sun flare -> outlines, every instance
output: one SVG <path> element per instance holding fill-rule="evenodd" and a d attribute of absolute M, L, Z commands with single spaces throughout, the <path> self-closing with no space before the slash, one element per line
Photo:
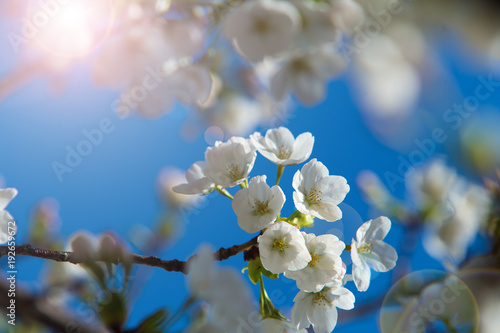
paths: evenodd
<path fill-rule="evenodd" d="M 111 1 L 96 1 L 72 0 L 68 1 L 56 0 L 50 0 L 45 2 L 39 3 L 30 2 L 28 10 L 28 23 L 34 31 L 36 44 L 52 54 L 60 56 L 73 58 L 85 56 L 101 44 L 108 34 L 112 23 L 112 5 Z"/>

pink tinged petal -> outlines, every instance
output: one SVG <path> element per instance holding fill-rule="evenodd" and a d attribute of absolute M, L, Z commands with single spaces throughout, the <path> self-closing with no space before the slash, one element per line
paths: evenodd
<path fill-rule="evenodd" d="M 389 232 L 391 227 L 391 223 L 390 219 L 384 216 L 379 217 L 379 218 L 372 220 L 370 226 L 366 231 L 364 238 L 365 242 L 370 243 L 376 240 L 383 240 Z"/>
<path fill-rule="evenodd" d="M 386 272 L 394 268 L 396 264 L 398 257 L 396 250 L 390 245 L 382 241 L 374 241 L 372 244 L 372 251 L 377 257 L 368 256 L 364 259 L 370 267 L 376 271 L 381 272 Z"/>
<path fill-rule="evenodd" d="M 359 291 L 366 291 L 368 288 L 370 283 L 371 273 L 370 268 L 367 263 L 362 260 L 361 261 L 361 265 L 357 265 L 353 264 L 352 271 L 353 279 L 356 286 Z"/>
<path fill-rule="evenodd" d="M 86 231 L 80 231 L 73 236 L 70 241 L 70 247 L 72 252 L 74 256 L 83 261 L 88 260 L 94 257 L 97 253 L 97 240 L 93 235 Z"/>
<path fill-rule="evenodd" d="M 18 190 L 13 188 L 8 188 L 6 189 L 0 189 L 0 211 L 5 209 L 10 202 L 17 196 L 18 192 Z"/>

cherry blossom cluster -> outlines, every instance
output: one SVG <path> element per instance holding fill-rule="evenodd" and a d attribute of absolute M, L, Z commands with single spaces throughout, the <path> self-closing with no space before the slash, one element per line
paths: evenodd
<path fill-rule="evenodd" d="M 456 170 L 448 166 L 443 158 L 435 158 L 422 165 L 408 171 L 406 178 L 407 197 L 408 202 L 400 202 L 391 195 L 376 175 L 366 170 L 360 177 L 360 186 L 370 202 L 382 213 L 395 216 L 404 223 L 410 218 L 414 218 L 425 227 L 423 244 L 428 254 L 440 261 L 456 266 L 465 259 L 469 247 L 473 242 L 480 231 L 487 228 L 485 220 L 489 212 L 492 201 L 492 195 L 486 188 L 474 183 L 458 174 Z"/>
<path fill-rule="evenodd" d="M 347 63 L 339 49 L 343 36 L 351 34 L 355 26 L 363 21 L 364 9 L 355 0 L 316 1 L 312 0 L 192 1 L 120 1 L 116 3 L 117 31 L 110 36 L 97 57 L 94 67 L 95 82 L 100 86 L 118 88 L 124 92 L 114 105 L 115 111 L 124 117 L 135 109 L 147 117 L 158 117 L 173 109 L 176 103 L 198 110 L 201 118 L 231 134 L 240 135 L 250 133 L 256 126 L 284 120 L 288 111 L 289 96 L 293 94 L 305 105 L 317 104 L 326 97 L 326 83 L 343 71 Z"/>
<path fill-rule="evenodd" d="M 269 129 L 264 137 L 258 131 L 248 138 L 234 137 L 225 142 L 217 142 L 205 151 L 205 160 L 194 163 L 186 173 L 187 183 L 175 186 L 174 191 L 185 194 L 206 194 L 214 190 L 232 199 L 232 206 L 239 226 L 248 233 L 260 233 L 258 241 L 259 259 L 263 267 L 256 278 L 250 272 L 252 261 L 249 265 L 249 275 L 253 282 L 262 282 L 260 274 L 275 278 L 282 273 L 288 278 L 295 280 L 300 291 L 295 298 L 290 322 L 284 317 L 276 318 L 276 312 L 262 311 L 262 319 L 281 319 L 288 328 L 302 332 L 312 324 L 316 333 L 333 331 L 337 321 L 337 308 L 349 310 L 354 307 L 354 294 L 343 286 L 347 281 L 353 280 L 358 291 L 366 291 L 370 283 L 371 271 L 385 272 L 395 267 L 397 254 L 393 247 L 383 241 L 392 226 L 389 218 L 381 217 L 364 223 L 359 229 L 350 246 L 352 264 L 352 275 L 346 275 L 347 268 L 341 257 L 347 245 L 332 234 L 316 235 L 312 233 L 300 232 L 301 228 L 311 226 L 315 218 L 331 222 L 342 219 L 342 212 L 338 205 L 343 201 L 350 189 L 344 176 L 330 175 L 326 166 L 312 158 L 293 177 L 293 201 L 297 211 L 287 218 L 281 215 L 286 197 L 279 184 L 285 166 L 292 166 L 306 161 L 312 154 L 314 138 L 310 133 L 304 133 L 295 138 L 287 128 Z M 249 178 L 257 156 L 257 151 L 277 166 L 277 179 L 274 186 L 269 187 L 265 174 Z M 226 189 L 240 185 L 241 189 L 232 196 Z M 268 296 L 261 294 L 261 299 Z"/>

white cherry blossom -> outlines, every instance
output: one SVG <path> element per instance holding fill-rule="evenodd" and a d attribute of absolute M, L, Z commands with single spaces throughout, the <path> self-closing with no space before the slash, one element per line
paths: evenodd
<path fill-rule="evenodd" d="M 170 207 L 181 207 L 188 208 L 192 206 L 197 202 L 198 198 L 194 196 L 190 196 L 173 191 L 173 187 L 186 182 L 186 177 L 184 173 L 179 169 L 174 167 L 167 167 L 160 171 L 158 178 L 158 189 L 162 198 L 166 204 Z"/>
<path fill-rule="evenodd" d="M 85 262 L 91 261 L 96 259 L 98 250 L 98 241 L 96 237 L 92 234 L 84 230 L 79 231 L 72 236 L 69 242 L 71 251 L 73 252 L 73 256 L 78 259 L 77 260 Z"/>
<path fill-rule="evenodd" d="M 364 21 L 365 16 L 363 8 L 360 4 L 353 0 L 334 0 L 330 2 L 330 12 L 333 17 L 335 24 L 338 28 L 344 32 L 348 33 L 352 33 L 356 27 Z"/>
<path fill-rule="evenodd" d="M 267 229 L 258 239 L 260 256 L 263 266 L 268 270 L 275 274 L 282 273 L 288 270 L 290 271 L 299 270 L 305 268 L 312 258 L 308 251 L 303 237 L 297 228 L 285 222 L 276 222 Z"/>
<path fill-rule="evenodd" d="M 386 272 L 394 268 L 398 257 L 394 248 L 383 241 L 391 227 L 391 221 L 386 217 L 383 216 L 376 219 L 364 223 L 357 231 L 356 235 L 357 239 L 352 239 L 351 250 L 351 256 L 353 263 L 352 271 L 354 283 L 359 291 L 365 291 L 369 288 L 371 273 L 370 268 L 378 272 Z"/>
<path fill-rule="evenodd" d="M 411 195 L 417 204 L 423 209 L 427 209 L 431 206 L 435 205 L 446 200 L 446 198 L 451 188 L 456 182 L 458 180 L 458 176 L 455 170 L 447 166 L 444 160 L 437 158 L 429 162 L 423 166 L 416 169 L 407 175 L 407 187 Z"/>
<path fill-rule="evenodd" d="M 251 137 L 257 150 L 265 157 L 272 162 L 284 166 L 299 164 L 308 159 L 311 155 L 314 143 L 314 137 L 308 132 L 300 134 L 296 139 L 294 137 L 290 130 L 284 127 L 280 127 L 275 129 L 269 129 L 264 137 L 259 132 L 255 132 Z"/>
<path fill-rule="evenodd" d="M 327 43 L 335 43 L 339 41 L 341 36 L 341 32 L 338 28 L 336 21 L 336 17 L 330 3 L 326 2 L 316 2 L 310 1 L 294 0 L 292 2 L 300 13 L 301 21 L 300 33 L 297 34 L 298 40 L 298 44 L 305 47 L 318 46 Z"/>
<path fill-rule="evenodd" d="M 198 255 L 188 263 L 188 269 L 187 284 L 193 296 L 209 303 L 212 307 L 210 322 L 219 328 L 221 332 L 236 332 L 239 326 L 242 318 L 247 318 L 250 313 L 254 310 L 251 293 L 248 287 L 237 272 L 228 268 L 220 268 L 216 265 L 213 250 L 207 246 L 202 246 L 198 252 Z"/>
<path fill-rule="evenodd" d="M 17 189 L 11 188 L 4 189 L 0 189 L 0 244 L 7 243 L 9 235 L 13 232 L 17 232 L 17 227 L 10 222 L 14 222 L 14 218 L 5 209 L 12 200 L 16 197 L 18 193 Z"/>
<path fill-rule="evenodd" d="M 244 95 L 229 91 L 225 88 L 214 101 L 213 105 L 203 109 L 203 114 L 211 124 L 221 127 L 224 131 L 226 133 L 230 135 L 248 135 L 255 129 L 261 120 L 263 109 L 263 105 L 254 99 Z"/>
<path fill-rule="evenodd" d="M 187 183 L 178 185 L 172 188 L 174 192 L 182 194 L 204 194 L 210 191 L 215 187 L 214 183 L 205 175 L 206 163 L 203 161 L 198 161 L 191 166 L 187 171 L 185 175 L 186 177 Z"/>
<path fill-rule="evenodd" d="M 351 291 L 335 284 L 331 286 L 327 286 L 317 293 L 308 293 L 301 290 L 294 299 L 295 304 L 292 309 L 292 323 L 299 329 L 303 329 L 308 327 L 312 324 L 315 333 L 329 333 L 335 328 L 338 316 L 337 308 L 347 310 L 351 310 L 354 306 L 355 298 Z"/>
<path fill-rule="evenodd" d="M 490 193 L 483 187 L 473 184 L 468 183 L 465 179 L 459 179 L 452 187 L 447 197 L 446 205 L 446 209 L 441 211 L 442 215 L 436 216 L 428 221 L 426 231 L 424 234 L 423 245 L 427 252 L 433 257 L 439 260 L 446 260 L 453 264 L 457 264 L 465 258 L 468 248 L 474 240 L 489 209 L 491 201 Z"/>
<path fill-rule="evenodd" d="M 417 68 L 404 57 L 404 47 L 388 36 L 381 34 L 371 39 L 369 44 L 360 52 L 358 49 L 350 50 L 346 56 L 353 56 L 354 62 L 353 70 L 355 82 L 357 86 L 357 99 L 363 111 L 372 117 L 383 120 L 389 117 L 403 119 L 407 119 L 414 109 L 422 89 L 422 83 Z"/>
<path fill-rule="evenodd" d="M 270 92 L 276 99 L 280 100 L 284 99 L 289 92 L 293 92 L 300 101 L 307 105 L 311 105 L 316 104 L 324 100 L 326 96 L 326 83 L 341 72 L 346 66 L 346 62 L 343 57 L 329 47 L 322 47 L 292 54 L 279 65 L 279 68 L 270 79 Z"/>
<path fill-rule="evenodd" d="M 426 226 L 423 240 L 423 244 L 427 252 L 433 257 L 439 260 L 446 260 L 453 264 L 457 264 L 464 259 L 468 248 L 475 238 L 490 204 L 491 199 L 487 190 L 483 187 L 473 184 L 457 174 L 456 170 L 448 167 L 443 159 L 435 159 L 407 175 L 407 186 L 410 195 L 415 202 L 419 211 L 425 216 Z"/>
<path fill-rule="evenodd" d="M 199 21 L 187 21 L 166 20 L 159 18 L 146 20 L 131 23 L 124 32 L 109 40 L 97 58 L 94 67 L 94 78 L 97 84 L 108 87 L 129 88 L 136 85 L 140 86 L 144 85 L 144 80 L 149 76 L 155 79 L 160 75 L 157 70 L 166 60 L 190 56 L 201 50 L 203 40 L 202 27 Z M 122 55 L 117 58 L 117 54 Z"/>
<path fill-rule="evenodd" d="M 305 164 L 301 171 L 297 171 L 293 179 L 293 186 L 295 190 L 293 197 L 296 208 L 303 214 L 312 215 L 330 222 L 336 221 L 342 218 L 342 213 L 338 206 L 344 199 L 350 189 L 345 178 L 340 176 L 330 176 L 327 168 L 320 162 L 315 159 L 313 159 Z"/>
<path fill-rule="evenodd" d="M 223 30 L 225 37 L 229 39 L 237 51 L 251 62 L 257 62 L 262 60 L 267 56 L 271 56 L 287 50 L 290 46 L 292 42 L 299 23 L 299 15 L 295 7 L 285 1 L 263 0 L 245 2 L 231 11 L 225 19 Z"/>
<path fill-rule="evenodd" d="M 163 68 L 160 72 L 160 77 L 156 76 L 148 82 L 148 87 L 144 86 L 146 93 L 144 98 L 136 98 L 137 110 L 144 116 L 148 118 L 157 118 L 172 110 L 177 102 L 182 103 L 185 107 L 190 107 L 204 104 L 209 98 L 212 88 L 213 81 L 210 71 L 205 66 L 198 64 L 181 62 L 178 64 L 173 64 L 171 68 Z M 139 87 L 135 86 L 124 94 L 134 97 L 138 88 Z M 130 109 L 124 108 L 124 112 L 119 115 L 126 116 Z M 163 67 L 168 67 L 168 64 Z"/>
<path fill-rule="evenodd" d="M 340 256 L 346 245 L 334 235 L 328 234 L 317 236 L 313 234 L 309 234 L 302 232 L 305 242 L 312 259 L 304 269 L 296 271 L 288 271 L 284 273 L 286 277 L 296 280 L 298 288 L 307 292 L 319 292 L 323 287 L 342 275 L 343 277 L 343 264 Z"/>
<path fill-rule="evenodd" d="M 265 176 L 257 176 L 251 179 L 249 183 L 249 187 L 242 189 L 236 193 L 232 202 L 232 206 L 238 218 L 238 225 L 244 230 L 249 233 L 254 233 L 270 226 L 275 221 L 283 206 L 286 198 L 281 188 L 277 185 L 270 188 L 266 182 L 267 177 Z"/>
<path fill-rule="evenodd" d="M 205 173 L 210 180 L 215 184 L 224 188 L 231 187 L 238 185 L 247 179 L 249 173 L 252 169 L 256 158 L 256 151 L 251 140 L 238 137 L 232 137 L 226 142 L 217 141 L 214 147 L 209 147 L 205 153 L 206 166 Z"/>

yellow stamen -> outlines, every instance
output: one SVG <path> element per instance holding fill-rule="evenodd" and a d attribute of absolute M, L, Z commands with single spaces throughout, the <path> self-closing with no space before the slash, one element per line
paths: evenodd
<path fill-rule="evenodd" d="M 284 239 L 275 239 L 273 243 L 273 249 L 278 251 L 280 252 L 284 252 L 287 247 L 288 249 L 288 245 L 285 243 Z"/>
<path fill-rule="evenodd" d="M 254 204 L 252 207 L 254 210 L 254 215 L 263 215 L 271 211 L 270 210 L 268 207 L 268 202 L 263 202 L 255 199 Z"/>
<path fill-rule="evenodd" d="M 358 249 L 358 253 L 367 253 L 371 254 L 373 251 L 373 244 L 369 243 L 368 243 L 361 245 Z"/>
<path fill-rule="evenodd" d="M 322 191 L 318 191 L 317 189 L 311 188 L 307 194 L 306 199 L 307 202 L 311 205 L 316 204 L 320 204 L 322 200 L 321 197 L 322 193 L 323 195 Z"/>

